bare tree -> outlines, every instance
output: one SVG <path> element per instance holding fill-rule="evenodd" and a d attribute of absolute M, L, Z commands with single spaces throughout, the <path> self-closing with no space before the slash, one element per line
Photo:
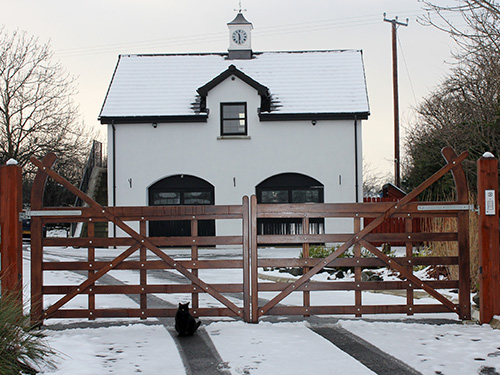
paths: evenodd
<path fill-rule="evenodd" d="M 83 127 L 77 123 L 78 117 L 78 109 L 72 99 L 76 92 L 74 78 L 67 74 L 60 64 L 53 62 L 53 54 L 47 44 L 43 45 L 39 44 L 37 38 L 28 36 L 25 32 L 17 31 L 10 33 L 0 28 L 0 162 L 4 162 L 10 158 L 16 159 L 22 167 L 27 167 L 30 156 L 34 155 L 41 157 L 50 151 L 60 154 L 74 153 L 76 147 L 88 144 L 88 140 L 82 138 Z"/>
<path fill-rule="evenodd" d="M 446 79 L 428 97 L 424 98 L 417 109 L 417 118 L 406 138 L 405 146 L 407 158 L 404 164 L 405 173 L 404 183 L 407 189 L 412 189 L 442 166 L 444 162 L 440 155 L 440 149 L 445 146 L 450 146 L 458 152 L 467 151 L 472 155 L 463 164 L 469 177 L 470 187 L 475 189 L 476 173 L 476 167 L 475 162 L 485 151 L 489 151 L 496 155 L 500 155 L 500 65 L 499 56 L 490 56 L 482 57 L 477 54 L 475 59 L 457 62 Z M 435 185 L 435 191 L 431 190 L 433 198 L 440 197 L 449 187 L 449 182 L 445 181 L 443 186 Z"/>
<path fill-rule="evenodd" d="M 379 197 L 381 192 L 384 185 L 394 180 L 393 176 L 389 173 L 380 173 L 375 170 L 369 163 L 365 161 L 363 167 L 363 197 Z"/>
<path fill-rule="evenodd" d="M 59 172 L 68 176 L 75 184 L 81 175 L 80 170 L 90 147 L 89 131 L 79 122 L 79 111 L 73 100 L 76 91 L 74 78 L 67 73 L 59 63 L 54 62 L 53 55 L 48 44 L 40 44 L 37 38 L 18 31 L 9 32 L 2 28 L 0 32 L 0 163 L 4 164 L 10 158 L 16 159 L 23 168 L 25 179 L 29 185 L 30 176 L 35 169 L 29 162 L 31 155 L 41 158 L 49 152 L 55 152 L 59 160 L 58 166 Z"/>
<path fill-rule="evenodd" d="M 418 118 L 412 125 L 406 140 L 406 159 L 404 165 L 404 184 L 407 189 L 415 187 L 439 168 L 444 162 L 438 153 L 443 146 L 450 146 L 458 152 L 469 151 L 471 156 L 464 164 L 471 188 L 475 190 L 476 174 L 475 161 L 487 150 L 498 156 L 500 151 L 500 7 L 495 0 L 455 0 L 455 6 L 441 6 L 430 0 L 421 0 L 428 15 L 419 21 L 433 26 L 449 34 L 457 44 L 457 49 L 452 56 L 454 60 L 449 74 L 439 86 L 427 97 L 423 99 L 417 109 Z M 442 198 L 451 191 L 452 182 L 450 178 L 446 178 L 429 189 L 429 198 Z"/>
<path fill-rule="evenodd" d="M 455 0 L 456 5 L 446 6 L 439 5 L 430 0 L 419 0 L 424 6 L 427 15 L 418 20 L 424 24 L 435 26 L 440 30 L 448 33 L 455 41 L 459 47 L 459 53 L 462 58 L 466 58 L 470 54 L 479 54 L 484 56 L 486 52 L 496 54 L 500 54 L 500 4 L 494 0 Z"/>

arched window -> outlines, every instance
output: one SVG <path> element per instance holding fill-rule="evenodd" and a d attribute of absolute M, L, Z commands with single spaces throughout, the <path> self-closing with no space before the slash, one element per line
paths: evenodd
<path fill-rule="evenodd" d="M 268 178 L 256 186 L 257 203 L 324 203 L 324 185 L 314 178 L 302 174 L 294 173 L 283 173 Z M 259 234 L 299 234 L 304 232 L 302 226 L 302 218 L 295 219 L 258 219 L 258 230 Z M 324 218 L 310 219 L 309 233 L 314 234 L 324 233 Z"/>
<path fill-rule="evenodd" d="M 214 205 L 214 186 L 202 179 L 194 176 L 186 175 L 175 175 L 161 180 L 150 186 L 148 190 L 149 200 L 149 206 L 156 206 L 193 205 Z M 190 221 L 180 221 L 158 221 L 150 222 L 149 231 L 150 236 L 191 236 L 191 228 Z M 215 220 L 200 220 L 198 227 L 198 235 L 203 236 L 215 236 Z"/>

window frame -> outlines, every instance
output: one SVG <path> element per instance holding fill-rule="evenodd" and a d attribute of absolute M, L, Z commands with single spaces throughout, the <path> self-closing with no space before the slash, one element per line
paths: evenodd
<path fill-rule="evenodd" d="M 220 102 L 220 132 L 221 136 L 248 136 L 248 123 L 247 102 Z M 231 106 L 244 106 L 244 120 L 245 124 L 244 128 L 244 132 L 226 132 L 224 127 L 225 121 L 241 120 L 241 118 L 224 118 L 224 108 Z"/>

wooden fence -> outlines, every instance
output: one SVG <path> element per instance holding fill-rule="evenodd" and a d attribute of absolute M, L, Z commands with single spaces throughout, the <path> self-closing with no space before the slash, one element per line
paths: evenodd
<path fill-rule="evenodd" d="M 407 225 L 405 218 L 397 217 L 393 217 L 387 219 L 372 231 L 372 233 L 405 233 Z M 429 227 L 429 220 L 419 217 L 413 217 L 411 226 L 414 233 L 425 232 L 424 228 Z M 389 202 L 398 202 L 400 199 L 392 197 L 366 197 L 362 200 L 366 203 Z M 375 218 L 365 217 L 364 220 L 364 225 L 367 225 L 372 222 Z M 405 246 L 404 242 L 392 242 L 391 246 Z M 378 242 L 374 242 L 374 246 L 381 246 L 385 243 Z"/>

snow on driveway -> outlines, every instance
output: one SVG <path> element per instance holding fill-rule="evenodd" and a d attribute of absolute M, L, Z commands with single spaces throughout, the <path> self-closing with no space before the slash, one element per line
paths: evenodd
<path fill-rule="evenodd" d="M 340 321 L 340 326 L 371 343 L 387 353 L 391 354 L 424 374 L 443 374 L 458 375 L 486 374 L 495 375 L 500 374 L 500 331 L 493 329 L 488 325 L 447 324 L 443 325 L 421 324 L 417 321 L 412 323 L 374 322 L 357 320 L 355 321 Z"/>
<path fill-rule="evenodd" d="M 232 374 L 291 374 L 320 373 L 341 374 L 345 373 L 362 375 L 374 373 L 322 337 L 316 334 L 308 328 L 305 323 L 279 323 L 261 322 L 257 324 L 247 324 L 243 322 L 217 322 L 211 324 L 206 328 L 224 361 L 228 362 Z"/>
<path fill-rule="evenodd" d="M 78 328 L 59 331 L 47 331 L 49 345 L 59 354 L 54 359 L 56 363 L 57 369 L 46 368 L 40 374 L 76 375 L 123 374 L 123 375 L 140 373 L 149 374 L 162 374 L 181 375 L 185 374 L 184 366 L 178 352 L 176 345 L 167 330 L 161 325 L 152 326 L 140 324 L 116 327 L 87 328 L 83 329 Z M 164 371 L 168 367 L 168 372 Z"/>
<path fill-rule="evenodd" d="M 389 321 L 406 316 L 367 316 L 370 320 L 340 318 L 339 325 L 424 374 L 500 375 L 500 331 L 491 329 L 488 325 L 457 324 L 457 314 L 425 314 L 408 318 L 407 323 Z M 212 340 L 224 362 L 222 366 L 234 375 L 245 374 L 282 374 L 325 373 L 358 375 L 374 373 L 325 339 L 309 329 L 307 322 L 285 322 L 273 323 L 262 321 L 258 324 L 248 324 L 228 318 L 202 319 L 204 328 Z M 148 319 L 147 324 L 134 319 L 100 319 L 94 323 L 111 322 L 114 326 L 104 327 L 84 320 L 86 328 L 75 328 L 60 330 L 47 330 L 49 345 L 61 354 L 55 358 L 58 369 L 43 368 L 42 374 L 94 374 L 118 374 L 123 375 L 140 373 L 177 375 L 186 373 L 174 339 L 166 328 L 155 319 Z M 75 284 L 83 280 L 82 276 L 74 273 L 45 271 L 44 276 L 46 285 L 61 283 Z M 372 298 L 381 304 L 405 303 L 405 298 L 381 294 L 363 293 L 363 300 L 368 301 Z M 106 306 L 134 307 L 135 302 L 123 295 L 108 295 L 105 302 Z M 29 296 L 29 253 L 26 251 L 24 264 L 27 301 Z M 449 319 L 450 323 L 444 325 L 424 324 L 423 318 Z M 67 325 L 76 321 L 50 319 L 45 322 L 50 326 L 63 323 Z M 69 302 L 68 307 L 80 308 L 85 303 L 77 298 Z M 337 295 L 340 303 L 349 303 L 343 293 Z M 176 303 L 176 296 L 164 295 L 165 300 Z M 207 278 L 219 282 L 217 274 L 206 274 Z M 302 296 L 298 294 L 289 301 L 298 303 Z M 129 281 L 134 278 L 125 272 L 123 281 Z M 65 256 L 69 256 L 72 249 L 66 249 Z M 225 277 L 237 277 L 226 273 Z"/>

